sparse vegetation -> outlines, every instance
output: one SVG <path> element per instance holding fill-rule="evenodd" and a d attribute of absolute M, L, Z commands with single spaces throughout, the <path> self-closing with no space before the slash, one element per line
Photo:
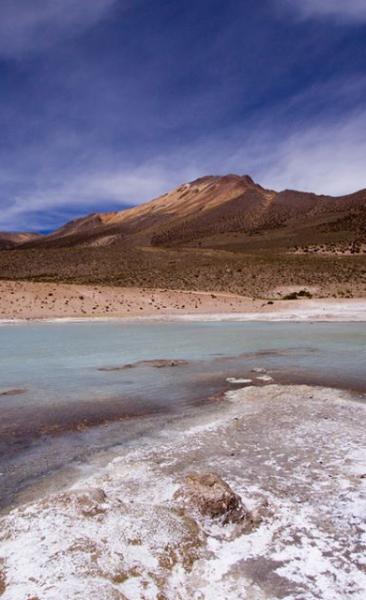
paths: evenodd
<path fill-rule="evenodd" d="M 353 296 L 363 296 L 366 292 L 366 255 L 353 255 L 341 257 L 331 257 L 323 255 L 292 254 L 275 248 L 244 252 L 210 248 L 138 248 L 130 250 L 119 246 L 104 247 L 14 250 L 0 252 L 0 279 L 95 284 L 107 284 L 116 286 L 211 291 L 228 291 L 252 297 L 272 299 L 271 290 L 289 285 L 300 290 L 316 288 L 315 295 L 329 297 L 341 290 L 349 289 Z"/>
<path fill-rule="evenodd" d="M 313 296 L 310 292 L 304 289 L 297 292 L 297 291 L 287 294 L 282 298 L 285 300 L 296 300 L 300 298 L 306 298 L 311 299 Z"/>
<path fill-rule="evenodd" d="M 224 177 L 206 177 L 185 185 L 146 205 L 125 212 L 89 216 L 66 225 L 50 238 L 32 240 L 20 247 L 0 251 L 0 278 L 72 283 L 94 283 L 120 286 L 232 292 L 258 298 L 272 299 L 271 290 L 290 286 L 287 299 L 308 298 L 313 294 L 325 297 L 340 295 L 339 290 L 347 290 L 346 297 L 366 295 L 366 239 L 365 235 L 366 191 L 337 199 L 290 191 L 277 193 L 262 189 L 249 178 L 231 175 Z"/>

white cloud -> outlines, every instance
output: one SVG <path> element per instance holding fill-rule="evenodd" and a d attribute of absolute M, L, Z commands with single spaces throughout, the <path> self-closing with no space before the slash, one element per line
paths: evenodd
<path fill-rule="evenodd" d="M 366 140 L 364 134 L 366 123 L 366 112 L 350 117 L 347 121 L 339 123 L 335 121 L 325 124 L 314 125 L 292 134 L 268 149 L 270 158 L 257 166 L 256 170 L 262 184 L 278 189 L 289 188 L 315 192 L 321 194 L 342 195 L 366 188 Z"/>
<path fill-rule="evenodd" d="M 30 52 L 41 50 L 50 47 L 62 39 L 72 36 L 76 33 L 86 29 L 104 17 L 118 0 L 1 0 L 0 7 L 0 55 L 9 58 L 23 56 Z"/>
<path fill-rule="evenodd" d="M 310 18 L 331 18 L 344 23 L 366 23 L 366 4 L 365 0 L 275 0 L 278 4 L 301 18 L 307 19 Z"/>
<path fill-rule="evenodd" d="M 0 216 L 0 229 L 49 229 L 75 216 L 136 204 L 149 200 L 185 182 L 206 174 L 247 173 L 263 186 L 279 190 L 289 188 L 334 195 L 347 194 L 366 187 L 366 111 L 362 103 L 352 112 L 349 107 L 345 113 L 332 109 L 334 104 L 344 106 L 349 94 L 353 98 L 362 98 L 365 82 L 351 79 L 346 84 L 347 93 L 345 97 L 338 81 L 310 89 L 307 94 L 293 97 L 286 105 L 281 104 L 271 112 L 224 133 L 215 132 L 211 135 L 186 145 L 169 146 L 152 158 L 138 161 L 109 149 L 96 148 L 94 143 L 87 144 L 82 140 L 54 136 L 46 142 L 26 146 L 23 152 L 12 156 L 0 165 L 0 186 L 3 198 Z M 299 119 L 302 104 L 314 109 L 324 96 L 332 99 L 332 105 L 327 101 L 317 113 Z M 59 157 L 65 157 L 65 148 L 69 155 L 79 159 L 59 162 Z"/>
<path fill-rule="evenodd" d="M 37 188 L 17 196 L 11 204 L 1 210 L 0 229 L 5 230 L 15 229 L 20 230 L 41 229 L 55 224 L 53 218 L 59 220 L 62 213 L 67 215 L 69 211 L 81 216 L 91 211 L 91 206 L 100 211 L 105 210 L 105 204 L 123 208 L 130 205 L 139 204 L 163 193 L 183 182 L 199 176 L 201 172 L 190 166 L 174 169 L 172 161 L 161 158 L 150 163 L 128 168 L 112 168 L 108 170 L 92 170 L 81 173 L 72 174 L 57 181 L 53 175 L 38 182 Z"/>

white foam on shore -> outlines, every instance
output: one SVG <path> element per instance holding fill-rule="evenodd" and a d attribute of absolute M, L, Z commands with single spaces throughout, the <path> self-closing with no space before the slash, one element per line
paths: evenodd
<path fill-rule="evenodd" d="M 116 321 L 127 322 L 143 322 L 156 321 L 161 322 L 168 321 L 201 321 L 205 322 L 230 321 L 245 321 L 282 322 L 282 321 L 297 322 L 366 322 L 366 300 L 358 299 L 351 302 L 329 302 L 320 300 L 296 301 L 288 301 L 289 307 L 285 308 L 283 304 L 276 311 L 250 312 L 242 312 L 198 313 L 147 315 L 143 316 L 117 316 L 95 317 L 91 316 L 67 317 L 25 318 L 0 319 L 0 325 L 36 323 L 54 323 L 58 324 L 69 323 L 100 322 L 112 322 Z"/>
<path fill-rule="evenodd" d="M 297 307 L 292 305 L 287 309 L 281 307 L 277 311 L 269 312 L 253 312 L 237 313 L 178 315 L 180 316 L 169 318 L 176 318 L 180 320 L 197 321 L 271 321 L 275 322 L 282 321 L 287 321 L 300 322 L 307 321 L 330 322 L 366 322 L 366 300 L 359 300 L 349 303 L 330 303 L 318 301 L 309 301 L 304 307 L 304 304 Z"/>
<path fill-rule="evenodd" d="M 226 381 L 231 384 L 248 384 L 252 383 L 252 379 L 242 378 L 241 378 L 230 377 L 226 378 Z"/>
<path fill-rule="evenodd" d="M 364 600 L 366 589 L 364 559 L 366 547 L 366 508 L 363 503 L 366 493 L 366 480 L 362 477 L 366 446 L 366 406 L 353 400 L 348 393 L 323 388 L 269 385 L 264 387 L 247 387 L 226 393 L 228 402 L 219 405 L 217 409 L 182 422 L 171 422 L 152 444 L 115 459 L 97 475 L 75 485 L 71 490 L 14 510 L 0 521 L 0 572 L 6 584 L 2 600 L 23 600 L 28 597 L 96 600 L 155 600 L 159 593 L 170 600 L 266 599 L 284 598 L 288 600 L 327 600 Z M 215 470 L 229 483 L 249 507 L 256 507 L 265 497 L 271 509 L 262 523 L 248 534 L 235 525 L 224 526 L 178 510 L 174 496 L 184 474 L 191 470 L 203 472 Z"/>
<path fill-rule="evenodd" d="M 260 375 L 256 376 L 256 380 L 264 382 L 272 382 L 273 380 L 273 378 L 269 375 L 263 374 L 265 375 Z"/>

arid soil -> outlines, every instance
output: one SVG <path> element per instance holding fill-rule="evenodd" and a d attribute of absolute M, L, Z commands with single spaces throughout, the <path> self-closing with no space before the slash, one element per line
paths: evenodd
<path fill-rule="evenodd" d="M 102 247 L 19 250 L 0 251 L 0 280 L 23 280 L 43 282 L 88 284 L 156 289 L 173 289 L 191 291 L 213 291 L 237 294 L 253 298 L 271 298 L 273 289 L 288 286 L 295 286 L 299 289 L 309 287 L 316 288 L 315 297 L 366 297 L 366 255 L 332 255 L 307 253 L 301 254 L 278 249 L 275 245 L 271 248 L 270 239 L 265 237 L 269 247 L 264 248 L 253 238 L 248 251 L 244 245 L 225 248 L 156 248 L 150 247 L 130 249 L 113 246 Z"/>
<path fill-rule="evenodd" d="M 33 319 L 65 317 L 104 317 L 113 316 L 120 317 L 153 316 L 192 313 L 203 313 L 242 312 L 259 309 L 263 303 L 233 294 L 140 289 L 142 288 L 124 288 L 96 285 L 59 284 L 3 281 L 0 284 L 0 318 L 6 319 L 21 318 Z"/>
<path fill-rule="evenodd" d="M 19 281 L 0 281 L 0 319 L 6 320 L 23 319 L 84 318 L 114 317 L 119 318 L 153 317 L 162 318 L 196 315 L 245 315 L 270 319 L 278 317 L 293 318 L 297 315 L 317 319 L 323 316 L 324 320 L 339 319 L 364 320 L 366 311 L 366 301 L 359 299 L 337 300 L 339 299 L 310 300 L 299 287 L 287 286 L 272 290 L 271 300 L 256 300 L 235 294 L 216 292 L 200 292 L 179 290 L 115 287 L 99 285 L 62 284 Z M 316 290 L 310 288 L 305 292 L 311 296 Z M 293 297 L 299 294 L 296 299 L 283 299 Z"/>

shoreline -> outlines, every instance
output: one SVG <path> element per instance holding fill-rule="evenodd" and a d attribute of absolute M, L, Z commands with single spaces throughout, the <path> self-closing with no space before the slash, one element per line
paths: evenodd
<path fill-rule="evenodd" d="M 294 305 L 292 310 L 279 307 L 277 311 L 271 312 L 203 313 L 165 314 L 160 316 L 152 315 L 141 316 L 135 315 L 128 316 L 124 315 L 102 316 L 48 317 L 0 318 L 0 326 L 9 325 L 41 324 L 92 323 L 109 323 L 118 322 L 133 323 L 154 322 L 158 323 L 181 322 L 295 322 L 307 322 L 311 323 L 320 322 L 339 322 L 350 323 L 355 322 L 366 323 L 366 300 L 360 299 L 354 299 L 360 303 L 339 303 L 325 304 L 319 300 L 317 307 L 314 301 L 308 301 L 307 305 Z"/>
<path fill-rule="evenodd" d="M 19 281 L 0 281 L 0 325 L 40 322 L 64 323 L 69 322 L 107 322 L 115 320 L 129 322 L 155 321 L 159 322 L 180 321 L 263 321 L 267 322 L 288 321 L 323 321 L 366 322 L 366 298 L 322 298 L 287 300 L 275 297 L 279 292 L 273 292 L 273 299 L 254 299 L 229 293 L 159 289 L 153 290 L 145 288 L 124 288 L 96 285 L 38 283 Z"/>
<path fill-rule="evenodd" d="M 123 450 L 106 466 L 63 491 L 19 507 L 0 519 L 2 525 L 0 574 L 4 583 L 4 600 L 13 600 L 30 595 L 50 600 L 56 596 L 77 598 L 81 590 L 93 600 L 102 597 L 128 599 L 166 597 L 192 598 L 199 584 L 203 600 L 218 596 L 233 600 L 254 592 L 256 598 L 279 597 L 340 600 L 350 593 L 357 600 L 361 599 L 366 588 L 366 577 L 361 566 L 365 548 L 362 538 L 366 488 L 364 456 L 366 405 L 353 400 L 353 394 L 324 387 L 270 384 L 260 388 L 251 386 L 227 392 L 224 401 L 213 410 L 173 422 L 141 448 Z M 233 489 L 248 509 L 261 514 L 256 525 L 249 531 L 234 522 L 225 525 L 222 520 L 200 515 L 194 507 L 179 504 L 179 494 L 187 472 L 207 473 L 213 470 Z M 270 417 L 271 429 L 262 428 Z"/>

